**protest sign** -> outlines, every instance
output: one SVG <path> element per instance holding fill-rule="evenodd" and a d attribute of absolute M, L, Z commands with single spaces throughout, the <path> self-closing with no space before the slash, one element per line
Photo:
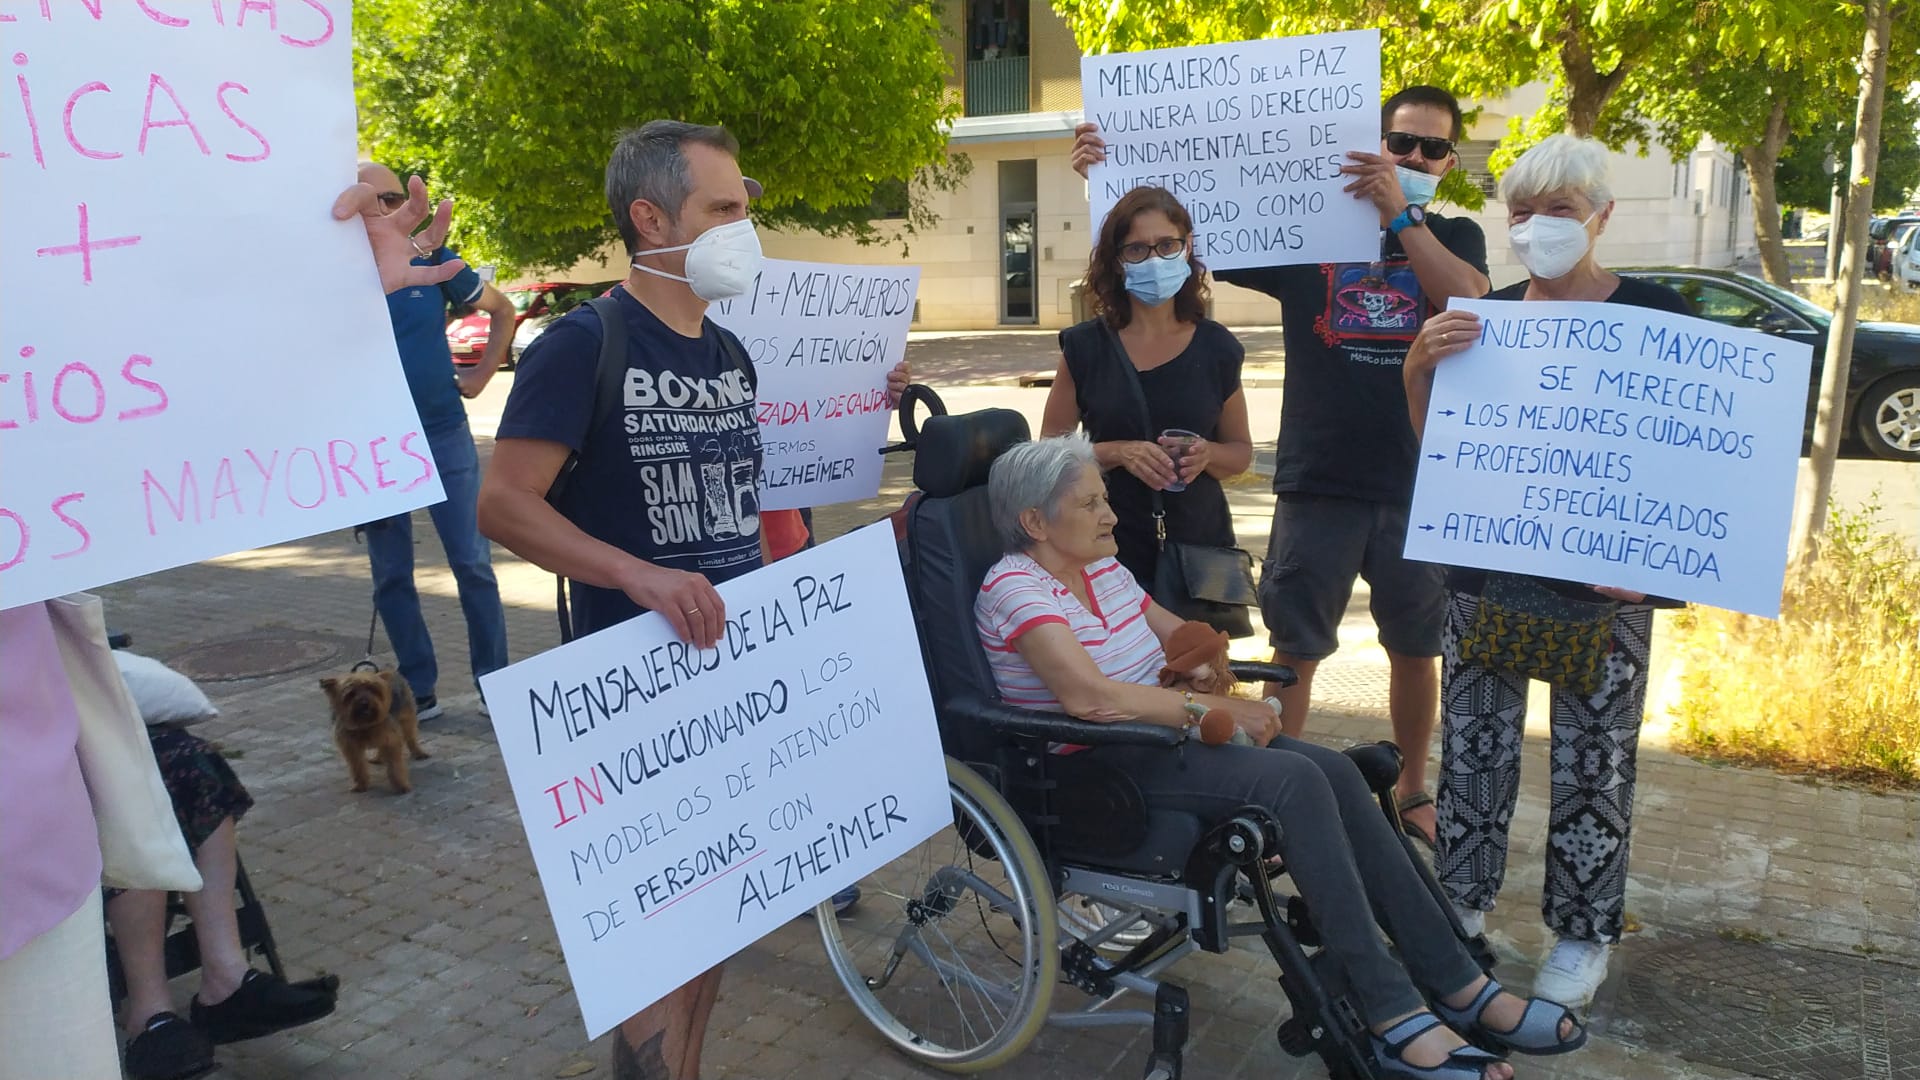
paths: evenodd
<path fill-rule="evenodd" d="M 1348 151 L 1380 152 L 1380 33 L 1364 30 L 1298 37 L 1082 57 L 1084 116 L 1099 126 L 1108 158 L 1087 171 L 1093 237 L 1117 199 L 1137 186 L 1162 186 L 1179 198 L 1194 220 L 1193 253 L 1213 270 L 1324 262 L 1366 262 L 1379 257 L 1379 214 L 1372 204 L 1340 190 L 1352 180 L 1339 174 Z"/>
<path fill-rule="evenodd" d="M 768 259 L 749 293 L 710 305 L 710 317 L 742 339 L 758 375 L 758 417 L 764 452 L 760 504 L 765 509 L 790 509 L 872 498 L 879 490 L 882 461 L 878 451 L 886 442 L 891 416 L 885 391 L 887 373 L 903 359 L 920 274 L 917 267 L 852 266 Z"/>
<path fill-rule="evenodd" d="M 662 616 L 650 613 L 482 677 L 499 745 L 590 1038 L 600 1034 L 829 896 L 905 853 L 952 820 L 941 748 L 891 527 L 882 522 L 717 587 L 728 611 L 725 639 L 708 651 L 681 643 Z"/>
<path fill-rule="evenodd" d="M 1482 317 L 1480 340 L 1436 369 L 1404 552 L 1409 558 L 1614 586 L 1771 617 L 1778 615 L 1811 363 L 1809 344 L 1661 311 L 1616 303 L 1453 301 L 1450 306 Z"/>
<path fill-rule="evenodd" d="M 397 514 L 441 499 L 441 486 L 400 368 L 373 261 L 361 224 L 330 219 L 333 200 L 354 178 L 356 143 L 348 4 L 311 0 L 295 5 L 175 5 L 95 4 L 14 5 L 1 17 L 13 74 L 0 136 L 0 297 L 5 313 L 0 350 L 0 604 L 14 606 L 169 567 Z"/>

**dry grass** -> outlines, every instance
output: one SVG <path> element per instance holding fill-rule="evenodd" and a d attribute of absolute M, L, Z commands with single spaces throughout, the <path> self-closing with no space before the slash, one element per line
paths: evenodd
<path fill-rule="evenodd" d="M 1674 707 L 1676 743 L 1688 751 L 1880 784 L 1920 786 L 1920 557 L 1907 542 L 1875 525 L 1876 504 L 1855 513 L 1833 510 L 1816 564 L 1803 574 L 1790 575 L 1779 621 L 1701 607 L 1681 612 L 1673 622 L 1686 666 L 1680 702 Z"/>
<path fill-rule="evenodd" d="M 1862 287 L 1859 314 L 1860 321 L 1881 321 L 1920 324 L 1920 289 L 1912 289 L 1902 285 L 1887 286 L 1869 283 Z M 1836 306 L 1835 289 L 1831 286 L 1815 281 L 1795 281 L 1793 290 L 1831 312 Z"/>

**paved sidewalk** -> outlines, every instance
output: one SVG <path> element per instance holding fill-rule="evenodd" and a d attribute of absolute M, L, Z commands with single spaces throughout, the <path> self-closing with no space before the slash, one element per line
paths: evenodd
<path fill-rule="evenodd" d="M 360 659 L 370 612 L 365 553 L 343 532 L 178 569 L 105 589 L 111 623 L 135 634 L 135 650 L 203 667 L 245 669 L 285 654 L 292 669 L 261 677 L 203 684 L 224 712 L 197 730 L 222 744 L 258 802 L 240 828 L 241 850 L 294 976 L 333 971 L 344 980 L 337 1014 L 305 1029 L 220 1050 L 231 1078 L 433 1078 L 606 1076 L 607 1048 L 587 1045 L 487 720 L 476 713 L 454 585 L 424 514 L 419 516 L 418 580 L 440 655 L 446 717 L 422 725 L 430 760 L 416 763 L 414 794 L 353 793 L 331 741 L 318 680 Z M 1920 801 L 1701 763 L 1669 752 L 1656 727 L 1643 739 L 1630 905 L 1636 925 L 1594 1014 L 1599 1038 L 1582 1054 L 1521 1064 L 1522 1077 L 1749 1076 L 1699 1062 L 1755 1061 L 1753 1075 L 1912 1078 L 1920 1068 Z M 731 965 L 705 1055 L 709 1078 L 929 1076 L 886 1048 L 847 1002 L 828 970 L 810 920 L 799 921 L 746 950 Z M 1283 1057 L 1271 1034 L 1285 1007 L 1267 961 L 1249 952 L 1191 958 L 1174 970 L 1193 990 L 1196 1020 L 1188 1077 L 1320 1077 L 1318 1066 Z M 1501 974 L 1523 988 L 1543 936 L 1536 913 L 1547 775 L 1543 736 L 1532 740 L 1504 904 L 1491 921 L 1510 960 Z M 1386 737 L 1379 678 L 1370 674 L 1363 591 L 1323 681 L 1340 707 L 1318 706 L 1311 733 L 1336 745 Z M 1025 1057 L 994 1075 L 1016 1077 L 1136 1076 L 1148 1045 L 1145 1030 L 1045 1031 Z M 551 578 L 501 552 L 497 561 L 516 659 L 554 644 Z M 907 462 L 893 461 L 880 499 L 820 514 L 822 533 L 834 536 L 895 506 L 908 488 Z M 1243 545 L 1261 551 L 1272 496 L 1255 480 L 1229 488 Z M 1817 1071 L 1792 1051 L 1810 1046 L 1826 1055 Z M 498 410 L 500 390 L 490 390 L 475 411 Z M 1713 1012 L 1731 993 L 1741 1009 Z"/>

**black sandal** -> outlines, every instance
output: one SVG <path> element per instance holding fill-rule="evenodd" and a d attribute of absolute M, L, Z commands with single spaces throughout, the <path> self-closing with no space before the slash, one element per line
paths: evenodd
<path fill-rule="evenodd" d="M 1430 837 L 1408 817 L 1406 812 L 1424 807 L 1436 805 L 1432 796 L 1423 790 L 1397 798 L 1395 804 L 1396 812 L 1403 830 L 1407 835 L 1427 848 L 1430 853 L 1437 854 L 1436 840 Z M 1435 825 L 1437 835 L 1437 819 Z"/>
<path fill-rule="evenodd" d="M 228 998 L 214 1005 L 205 1005 L 196 995 L 191 1006 L 192 1022 L 216 1045 L 254 1039 L 321 1019 L 334 1011 L 336 998 L 333 993 L 295 986 L 278 977 L 255 969 L 248 972 L 239 988 Z"/>
<path fill-rule="evenodd" d="M 148 1020 L 146 1027 L 127 1042 L 124 1057 L 125 1070 L 130 1080 L 185 1080 L 202 1075 L 214 1069 L 214 1045 L 195 1027 L 172 1012 L 159 1012 Z"/>

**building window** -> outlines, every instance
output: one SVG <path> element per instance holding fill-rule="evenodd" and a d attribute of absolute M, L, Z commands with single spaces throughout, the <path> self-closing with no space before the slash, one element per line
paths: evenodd
<path fill-rule="evenodd" d="M 1028 0 L 973 0 L 967 6 L 966 33 L 965 110 L 968 116 L 983 116 L 1025 112 L 1029 110 L 1029 52 L 1030 30 Z"/>
<path fill-rule="evenodd" d="M 1465 175 L 1469 183 L 1477 187 L 1489 198 L 1497 198 L 1498 183 L 1488 167 L 1490 157 L 1499 144 L 1497 140 L 1470 140 L 1457 144 L 1458 167 Z"/>

